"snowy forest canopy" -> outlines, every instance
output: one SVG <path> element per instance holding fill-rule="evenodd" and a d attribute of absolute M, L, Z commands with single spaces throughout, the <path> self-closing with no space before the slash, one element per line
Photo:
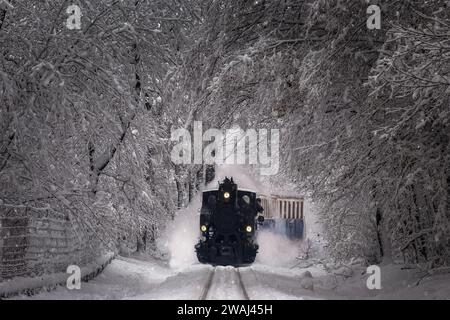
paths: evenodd
<path fill-rule="evenodd" d="M 204 126 L 223 128 L 236 124 L 244 128 L 280 128 L 282 144 L 280 173 L 273 180 L 288 179 L 320 205 L 330 254 L 337 259 L 363 258 L 370 262 L 396 258 L 432 269 L 450 265 L 450 1 L 369 1 L 382 9 L 382 29 L 370 31 L 366 26 L 368 1 L 350 0 L 180 0 L 124 1 L 102 0 L 52 1 L 12 0 L 0 5 L 0 216 L 3 226 L 17 227 L 23 217 L 43 216 L 49 219 L 62 219 L 73 227 L 77 241 L 66 245 L 91 249 L 93 255 L 104 246 L 117 246 L 116 239 L 127 240 L 141 249 L 154 241 L 164 223 L 191 200 L 202 183 L 211 179 L 210 169 L 200 165 L 174 165 L 170 160 L 170 131 L 180 127 L 191 128 L 194 121 L 202 121 Z M 66 29 L 67 6 L 77 4 L 82 9 L 81 30 Z"/>

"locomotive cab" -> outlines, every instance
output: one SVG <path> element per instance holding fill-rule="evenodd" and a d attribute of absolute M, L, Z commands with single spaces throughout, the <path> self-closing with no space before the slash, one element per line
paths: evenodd
<path fill-rule="evenodd" d="M 200 227 L 201 237 L 198 243 L 195 247 L 198 259 L 202 263 L 208 263 L 216 265 L 242 265 L 254 262 L 258 248 L 256 241 L 256 232 L 259 220 L 258 213 L 263 210 L 258 204 L 255 192 L 246 190 L 240 190 L 232 179 L 225 178 L 216 190 L 203 191 L 201 212 L 200 213 Z"/>

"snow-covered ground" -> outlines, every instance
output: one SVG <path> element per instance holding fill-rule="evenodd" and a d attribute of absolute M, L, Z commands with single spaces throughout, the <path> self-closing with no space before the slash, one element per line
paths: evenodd
<path fill-rule="evenodd" d="M 402 270 L 400 265 L 381 266 L 382 290 L 369 290 L 366 286 L 367 276 L 363 267 L 342 268 L 327 272 L 322 264 L 311 265 L 306 268 L 295 267 L 291 268 L 265 265 L 256 262 L 253 266 L 239 268 L 242 283 L 250 299 L 273 300 L 287 299 L 292 300 L 327 299 L 450 299 L 450 274 L 435 275 L 421 279 L 415 270 Z M 96 278 L 89 282 L 83 282 L 80 290 L 69 290 L 63 286 L 49 292 L 44 292 L 31 297 L 23 296 L 14 297 L 14 299 L 134 299 L 144 300 L 151 299 L 176 300 L 181 299 L 194 300 L 201 299 L 211 275 L 215 268 L 215 273 L 206 296 L 207 299 L 244 299 L 237 275 L 232 267 L 214 267 L 196 263 L 184 269 L 172 268 L 166 263 L 147 256 L 135 256 L 133 257 L 118 257 Z"/>
<path fill-rule="evenodd" d="M 116 299 L 124 299 L 148 292 L 155 289 L 160 283 L 165 281 L 167 277 L 171 276 L 175 273 L 163 262 L 147 257 L 136 256 L 132 258 L 121 257 L 119 256 L 110 263 L 100 275 L 88 282 L 82 282 L 80 290 L 70 290 L 62 286 L 50 292 L 45 292 L 29 297 L 22 295 L 12 299 Z"/>

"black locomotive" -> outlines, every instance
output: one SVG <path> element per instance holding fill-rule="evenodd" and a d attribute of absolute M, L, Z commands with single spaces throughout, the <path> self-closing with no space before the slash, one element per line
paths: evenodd
<path fill-rule="evenodd" d="M 256 199 L 256 193 L 251 191 L 239 190 L 237 184 L 231 179 L 225 178 L 223 182 L 219 184 L 218 190 L 203 191 L 202 205 L 200 215 L 200 224 L 201 238 L 195 247 L 199 262 L 204 263 L 209 263 L 215 265 L 244 265 L 254 262 L 258 249 L 255 237 L 258 224 L 264 221 L 263 216 L 257 216 L 263 209 L 260 204 L 260 199 Z"/>

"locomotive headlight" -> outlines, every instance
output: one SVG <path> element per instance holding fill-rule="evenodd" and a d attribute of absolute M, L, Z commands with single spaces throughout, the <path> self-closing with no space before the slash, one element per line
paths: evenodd
<path fill-rule="evenodd" d="M 203 224 L 200 228 L 202 232 L 206 232 L 207 231 L 207 227 L 204 225 Z"/>
<path fill-rule="evenodd" d="M 230 197 L 230 193 L 229 192 L 225 192 L 223 196 L 224 196 L 224 199 L 229 199 Z"/>
<path fill-rule="evenodd" d="M 252 233 L 252 227 L 251 226 L 247 226 L 246 228 L 246 232 L 250 233 L 251 231 Z"/>

